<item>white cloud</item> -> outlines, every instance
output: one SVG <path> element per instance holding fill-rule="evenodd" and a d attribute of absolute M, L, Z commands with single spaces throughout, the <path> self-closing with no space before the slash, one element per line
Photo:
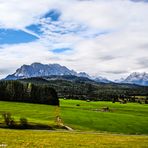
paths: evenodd
<path fill-rule="evenodd" d="M 53 8 L 55 6 L 55 2 L 58 0 L 37 0 L 39 1 L 33 0 L 27 0 L 23 1 L 17 0 L 10 0 L 12 1 L 6 0 L 0 0 L 0 25 L 1 27 L 17 29 L 25 28 L 25 27 L 30 25 L 36 23 L 40 17 L 41 16 L 49 11 L 49 9 Z"/>
<path fill-rule="evenodd" d="M 81 1 L 71 0 L 73 1 L 65 0 L 61 1 L 53 0 L 33 0 L 29 1 L 11 0 L 13 1 L 0 0 L 0 27 L 7 28 L 20 29 L 25 30 L 26 26 L 40 22 L 42 22 L 42 27 L 43 35 L 39 36 L 36 33 L 25 31 L 41 38 L 37 41 L 30 43 L 7 46 L 3 46 L 0 50 L 0 64 L 2 68 L 9 68 L 13 70 L 23 64 L 29 64 L 33 62 L 53 63 L 54 62 L 62 64 L 79 71 L 85 71 L 93 75 L 102 75 L 112 79 L 127 75 L 131 72 L 136 71 L 144 71 L 148 72 L 148 67 L 139 64 L 138 60 L 144 58 L 144 59 L 148 58 L 148 19 L 145 17 L 148 16 L 148 3 L 135 3 L 128 0 L 106 0 Z M 61 16 L 58 22 L 47 21 L 47 19 L 41 21 L 40 16 L 52 9 L 57 9 L 61 12 Z M 74 49 L 66 54 L 55 54 L 49 51 L 54 48 L 62 48 L 67 47 Z"/>

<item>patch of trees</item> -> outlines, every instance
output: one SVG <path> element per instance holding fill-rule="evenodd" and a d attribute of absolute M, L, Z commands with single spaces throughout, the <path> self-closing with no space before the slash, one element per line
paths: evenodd
<path fill-rule="evenodd" d="M 137 102 L 136 98 L 133 96 L 148 96 L 148 87 L 144 86 L 133 85 L 129 84 L 119 84 L 111 83 L 107 84 L 103 83 L 95 83 L 87 81 L 83 81 L 63 80 L 51 80 L 39 78 L 31 78 L 29 79 L 28 79 L 20 80 L 28 83 L 31 82 L 35 84 L 45 84 L 55 89 L 58 94 L 59 98 L 72 99 L 82 100 L 99 101 L 105 101 L 120 102 L 124 104 L 128 101 L 129 102 Z M 148 102 L 146 101 L 145 101 L 146 103 Z"/>
<path fill-rule="evenodd" d="M 128 89 L 126 86 L 114 86 L 110 84 L 100 84 L 96 85 L 87 83 L 83 83 L 65 82 L 59 82 L 57 81 L 53 83 L 51 80 L 49 85 L 53 87 L 57 92 L 60 98 L 74 99 L 81 100 L 100 101 L 110 101 L 126 103 L 126 101 L 132 102 L 136 102 L 135 98 L 132 96 L 147 96 L 148 88 L 142 87 L 130 87 L 129 85 Z"/>
<path fill-rule="evenodd" d="M 55 89 L 52 88 L 46 85 L 37 85 L 30 83 L 22 83 L 18 81 L 0 81 L 0 100 L 5 101 L 11 101 L 24 102 L 37 103 L 53 105 L 59 105 L 59 100 L 56 92 Z"/>

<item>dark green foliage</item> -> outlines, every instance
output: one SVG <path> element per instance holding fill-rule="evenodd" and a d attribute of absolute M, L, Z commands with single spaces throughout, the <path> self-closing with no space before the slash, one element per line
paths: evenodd
<path fill-rule="evenodd" d="M 4 112 L 3 114 L 2 112 L 3 121 L 4 119 L 4 124 L 1 123 L 0 126 L 0 128 L 4 128 L 17 129 L 40 129 L 40 130 L 42 129 L 47 130 L 52 129 L 52 127 L 45 124 L 35 123 L 32 124 L 31 122 L 30 124 L 26 118 L 20 118 L 20 122 L 16 121 L 16 123 L 12 117 L 10 112 Z"/>
<path fill-rule="evenodd" d="M 148 88 L 148 87 L 144 86 L 133 85 L 129 84 L 119 84 L 111 83 L 107 84 L 103 83 L 96 83 L 92 81 L 88 81 L 81 80 L 81 78 L 80 77 L 78 82 L 78 80 L 73 80 L 69 79 L 66 80 L 62 79 L 48 80 L 48 76 L 46 79 L 42 78 L 32 78 L 28 79 L 20 80 L 21 81 L 29 83 L 38 84 L 38 85 L 42 84 L 46 85 L 55 89 L 58 94 L 58 96 L 61 98 L 72 99 L 82 100 L 99 101 L 112 101 L 113 103 L 118 102 L 120 101 L 118 100 L 123 100 L 123 103 L 130 102 L 136 102 L 136 97 L 134 96 L 147 96 Z"/>
<path fill-rule="evenodd" d="M 4 112 L 2 115 L 3 118 L 5 123 L 8 127 L 13 128 L 15 125 L 14 119 L 11 117 L 11 113 L 7 112 Z"/>
<path fill-rule="evenodd" d="M 29 83 L 22 83 L 18 81 L 0 81 L 0 100 L 5 101 L 9 101 L 26 102 L 37 103 L 46 104 L 55 105 L 59 105 L 59 102 L 56 91 L 52 88 L 48 86 L 44 85 L 36 85 Z"/>
<path fill-rule="evenodd" d="M 21 128 L 26 129 L 28 128 L 28 120 L 25 118 L 20 118 L 20 124 Z"/>
<path fill-rule="evenodd" d="M 30 97 L 33 103 L 39 103 L 46 104 L 55 105 L 59 105 L 59 101 L 56 93 L 55 90 L 47 86 L 32 85 L 32 88 L 30 93 Z M 40 99 L 37 99 L 38 98 Z"/>
<path fill-rule="evenodd" d="M 141 100 L 138 100 L 138 103 L 141 104 L 142 104 Z"/>

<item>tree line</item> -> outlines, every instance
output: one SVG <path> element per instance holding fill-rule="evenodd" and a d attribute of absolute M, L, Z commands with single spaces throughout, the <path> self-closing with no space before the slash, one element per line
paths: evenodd
<path fill-rule="evenodd" d="M 136 102 L 137 99 L 136 96 L 144 96 L 148 98 L 148 87 L 140 86 L 129 85 L 124 85 L 106 84 L 99 84 L 81 83 L 72 82 L 66 81 L 62 81 L 57 80 L 53 81 L 49 81 L 49 86 L 53 87 L 57 92 L 59 97 L 61 98 L 74 99 L 84 100 L 101 101 L 111 101 L 115 100 L 116 101 L 120 99 L 123 100 L 128 100 L 131 102 Z"/>
<path fill-rule="evenodd" d="M 148 86 L 143 86 L 127 84 L 119 84 L 111 83 L 107 84 L 103 83 L 94 83 L 81 81 L 80 77 L 79 80 L 80 81 L 64 80 L 50 80 L 39 78 L 31 78 L 29 79 L 20 80 L 20 81 L 29 83 L 29 82 L 40 85 L 46 84 L 47 85 L 50 87 L 54 88 L 58 94 L 59 98 L 71 99 L 99 101 L 111 101 L 116 102 L 122 100 L 123 100 L 124 103 L 126 99 L 127 101 L 132 102 L 137 102 L 140 98 L 138 100 L 137 96 L 145 96 L 145 100 L 147 103 L 148 93 Z"/>
<path fill-rule="evenodd" d="M 53 105 L 59 105 L 59 100 L 56 92 L 55 89 L 52 88 L 46 85 L 37 85 L 30 83 L 24 83 L 17 81 L 0 81 L 0 100 L 3 101 L 11 101 L 24 102 L 37 103 Z"/>

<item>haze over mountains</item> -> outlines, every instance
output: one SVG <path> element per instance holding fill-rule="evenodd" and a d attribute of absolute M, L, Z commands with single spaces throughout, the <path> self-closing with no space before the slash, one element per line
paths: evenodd
<path fill-rule="evenodd" d="M 24 65 L 17 69 L 15 73 L 7 76 L 5 79 L 8 80 L 14 80 L 27 78 L 38 77 L 58 76 L 68 76 L 66 75 L 73 76 L 87 78 L 97 82 L 107 83 L 111 83 L 112 81 L 111 81 L 106 78 L 100 77 L 102 76 L 94 77 L 93 77 L 84 72 L 81 72 L 79 73 L 73 70 L 71 70 L 64 66 L 62 66 L 58 64 L 45 64 L 37 63 L 33 63 L 30 65 Z M 125 83 L 134 84 L 143 85 L 147 86 L 148 84 L 148 73 L 144 72 L 145 73 L 139 73 L 135 72 L 131 74 L 130 74 L 127 78 L 119 80 L 114 81 L 116 83 Z"/>
<path fill-rule="evenodd" d="M 145 72 L 141 73 L 135 72 L 131 74 L 122 82 L 127 83 L 133 84 L 144 85 L 148 85 L 148 73 Z"/>

